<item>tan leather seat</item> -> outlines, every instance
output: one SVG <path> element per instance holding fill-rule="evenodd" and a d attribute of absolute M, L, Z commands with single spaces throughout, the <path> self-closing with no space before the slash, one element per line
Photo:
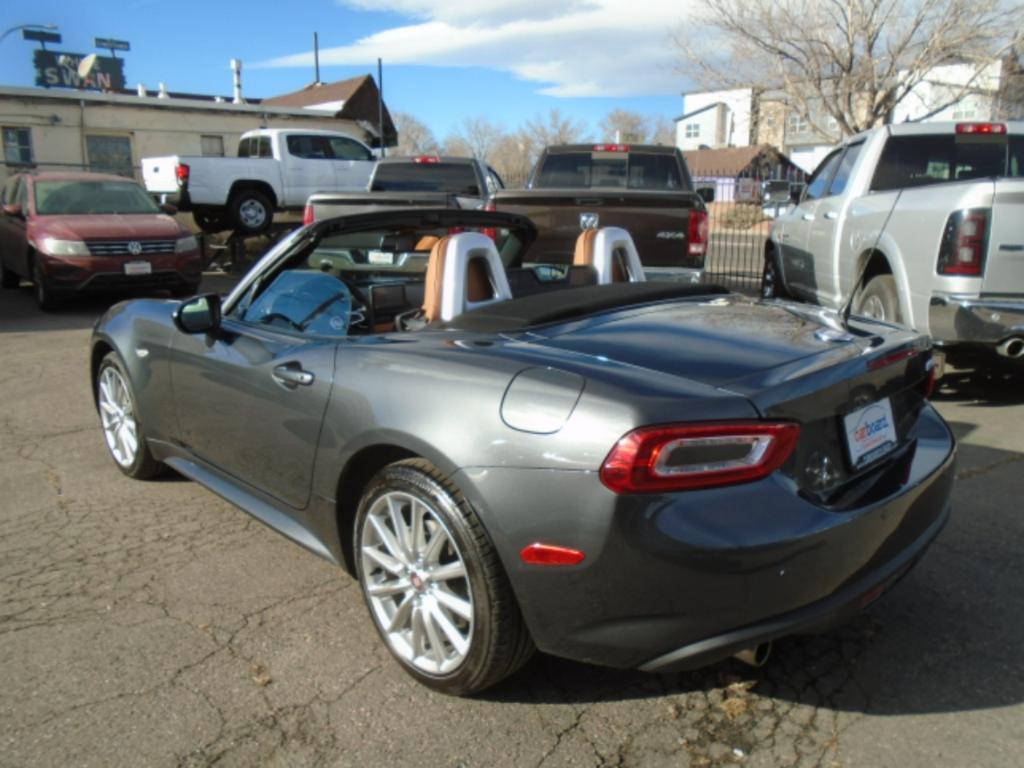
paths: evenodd
<path fill-rule="evenodd" d="M 441 238 L 431 249 L 425 280 L 424 299 L 421 312 L 422 318 L 427 324 L 450 320 L 468 309 L 492 302 L 511 299 L 512 295 L 503 265 L 492 240 L 479 233 L 467 232 Z"/>
<path fill-rule="evenodd" d="M 413 250 L 416 251 L 430 251 L 440 238 L 434 235 L 423 235 L 417 242 Z"/>

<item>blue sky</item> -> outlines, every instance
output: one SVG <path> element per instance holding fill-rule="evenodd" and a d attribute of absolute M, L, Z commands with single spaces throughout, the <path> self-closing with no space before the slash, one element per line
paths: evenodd
<path fill-rule="evenodd" d="M 249 0 L 244 3 L 184 0 L 95 0 L 87 5 L 55 0 L 37 0 L 30 4 L 5 3 L 0 16 L 0 32 L 21 23 L 56 23 L 64 42 L 50 48 L 77 53 L 92 53 L 94 36 L 130 40 L 133 49 L 124 55 L 128 87 L 141 82 L 153 91 L 161 81 L 174 91 L 231 94 L 230 58 L 243 59 L 243 92 L 251 97 L 266 97 L 297 89 L 313 80 L 312 32 L 320 33 L 321 80 L 330 81 L 376 71 L 376 57 L 384 58 L 384 97 L 391 109 L 411 113 L 429 126 L 440 139 L 467 117 L 486 117 L 510 130 L 553 107 L 589 125 L 598 140 L 597 123 L 610 109 L 623 108 L 669 119 L 682 111 L 681 91 L 692 85 L 675 72 L 670 35 L 673 27 L 682 22 L 686 4 L 680 0 L 411 0 Z M 32 52 L 36 45 L 13 33 L 0 43 L 0 85 L 33 85 Z"/>

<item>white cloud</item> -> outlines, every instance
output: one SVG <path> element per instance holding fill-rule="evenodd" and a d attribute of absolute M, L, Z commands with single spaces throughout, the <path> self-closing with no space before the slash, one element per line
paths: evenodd
<path fill-rule="evenodd" d="M 366 65 L 380 57 L 388 64 L 467 67 L 486 67 L 510 72 L 524 80 L 537 83 L 541 94 L 566 97 L 678 94 L 684 84 L 673 70 L 674 54 L 670 34 L 686 14 L 685 5 L 677 0 L 496 0 L 475 5 L 461 0 L 345 0 L 342 4 L 353 8 L 396 12 L 418 19 L 418 23 L 388 29 L 358 40 L 351 45 L 320 50 L 321 65 Z M 312 63 L 312 51 L 259 62 L 256 67 L 309 67 Z"/>

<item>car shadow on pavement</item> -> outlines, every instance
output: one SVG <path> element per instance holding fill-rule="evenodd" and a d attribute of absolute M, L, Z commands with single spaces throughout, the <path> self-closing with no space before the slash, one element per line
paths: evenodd
<path fill-rule="evenodd" d="M 847 625 L 816 635 L 787 637 L 777 641 L 766 665 L 755 669 L 733 658 L 693 672 L 659 675 L 603 668 L 538 654 L 522 672 L 482 696 L 493 701 L 577 704 L 643 699 L 701 692 L 707 701 L 730 696 L 730 690 L 749 690 L 754 699 L 771 699 L 840 711 L 889 715 L 937 713 L 1004 708 L 1024 703 L 1024 668 L 1020 652 L 1024 629 L 1024 602 L 1020 598 L 1020 542 L 1024 540 L 1024 516 L 1019 514 L 1020 475 L 1024 467 L 1024 454 L 961 443 L 953 512 L 949 523 L 916 568 L 879 601 Z"/>
<path fill-rule="evenodd" d="M 947 371 L 936 387 L 933 399 L 939 402 L 954 401 L 966 406 L 981 407 L 1012 405 L 1024 403 L 1024 364 L 1020 364 L 1014 369 L 1008 365 L 997 369 L 983 370 L 955 369 Z"/>

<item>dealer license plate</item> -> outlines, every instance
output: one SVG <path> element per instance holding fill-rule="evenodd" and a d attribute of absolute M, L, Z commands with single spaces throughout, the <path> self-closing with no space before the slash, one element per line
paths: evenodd
<path fill-rule="evenodd" d="M 125 263 L 124 264 L 124 273 L 127 275 L 147 275 L 152 273 L 152 266 L 150 262 L 146 261 L 130 261 Z"/>
<path fill-rule="evenodd" d="M 890 400 L 886 398 L 844 416 L 844 424 L 851 465 L 856 469 L 866 465 L 885 455 L 897 446 L 897 435 Z"/>

